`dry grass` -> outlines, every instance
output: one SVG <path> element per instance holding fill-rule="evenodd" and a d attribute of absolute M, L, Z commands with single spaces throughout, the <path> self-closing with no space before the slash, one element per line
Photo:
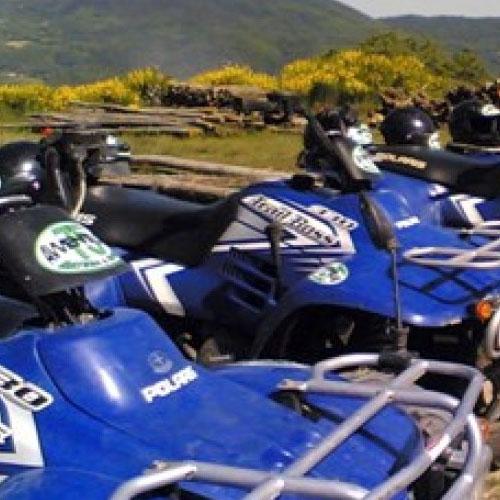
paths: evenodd
<path fill-rule="evenodd" d="M 490 474 L 487 481 L 484 495 L 483 500 L 500 500 L 500 472 L 496 472 Z"/>
<path fill-rule="evenodd" d="M 302 137 L 296 134 L 280 133 L 268 131 L 260 132 L 242 132 L 221 137 L 202 136 L 182 139 L 165 136 L 123 136 L 136 154 L 162 154 L 229 164 L 265 168 L 274 168 L 282 170 L 291 169 L 295 166 L 297 157 L 302 147 Z"/>
<path fill-rule="evenodd" d="M 302 147 L 302 139 L 301 135 L 290 133 L 280 133 L 267 131 L 249 132 L 241 131 L 220 137 L 212 136 L 197 136 L 185 139 L 162 135 L 146 135 L 126 134 L 122 137 L 131 147 L 133 152 L 137 154 L 160 154 L 238 165 L 261 168 L 273 168 L 281 170 L 291 169 L 295 166 L 297 157 Z M 0 129 L 0 144 L 23 138 L 37 140 L 39 136 L 23 129 Z M 0 121 L 12 123 L 10 117 L 0 116 Z"/>
<path fill-rule="evenodd" d="M 21 139 L 38 140 L 40 136 L 24 130 L 10 129 L 0 129 L 0 144 L 4 144 L 13 141 Z"/>

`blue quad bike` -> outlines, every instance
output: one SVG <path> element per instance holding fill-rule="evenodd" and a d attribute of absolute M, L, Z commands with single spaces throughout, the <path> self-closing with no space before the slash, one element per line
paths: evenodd
<path fill-rule="evenodd" d="M 500 155 L 491 154 L 479 155 L 462 155 L 446 150 L 435 150 L 420 146 L 376 146 L 370 147 L 375 161 L 382 171 L 375 185 L 376 189 L 390 190 L 400 194 L 414 210 L 421 220 L 433 224 L 456 228 L 466 228 L 487 229 L 490 236 L 500 235 Z"/>
<path fill-rule="evenodd" d="M 145 191 L 100 185 L 88 188 L 81 216 L 104 242 L 117 248 L 124 260 L 130 263 L 132 271 L 87 287 L 87 295 L 97 307 L 133 306 L 149 312 L 193 360 L 208 364 L 253 358 L 284 358 L 309 363 L 335 355 L 356 352 L 417 352 L 424 357 L 458 362 L 480 367 L 490 378 L 483 395 L 483 411 L 490 416 L 498 406 L 497 360 L 500 353 L 500 311 L 498 301 L 500 256 L 486 248 L 473 246 L 450 231 L 423 223 L 407 224 L 414 214 L 398 195 L 373 189 L 375 167 L 361 150 L 340 136 L 331 142 L 319 126 L 317 132 L 340 166 L 339 184 L 334 188 L 327 184 L 319 186 L 312 176 L 304 175 L 255 185 L 212 205 L 204 206 Z M 434 265 L 428 263 L 428 246 L 450 249 L 454 254 Z M 486 304 L 492 308 L 488 319 L 475 313 Z M 453 259 L 459 254 L 460 265 Z"/>
<path fill-rule="evenodd" d="M 492 455 L 483 441 L 473 409 L 483 384 L 483 376 L 471 367 L 436 361 L 412 360 L 401 356 L 352 355 L 324 361 L 314 366 L 274 362 L 239 363 L 209 370 L 183 357 L 162 329 L 145 313 L 124 308 L 95 308 L 83 292 L 96 280 L 110 280 L 127 269 L 123 261 L 97 237 L 58 207 L 35 203 L 29 195 L 0 193 L 1 316 L 0 367 L 0 498 L 7 500 L 43 500 L 84 498 L 90 500 L 170 499 L 174 500 L 307 498 L 372 499 L 448 499 L 479 498 L 481 486 Z M 386 383 L 350 383 L 336 375 L 336 371 L 361 366 L 395 369 L 397 376 Z M 414 384 L 429 373 L 463 381 L 464 392 L 460 401 L 445 393 L 423 390 Z M 72 157 L 72 178 L 82 179 L 82 149 L 87 149 L 89 138 L 81 139 L 65 153 Z M 61 188 L 62 177 L 57 151 L 47 148 L 45 160 L 49 180 Z M 440 430 L 428 431 L 417 415 L 445 414 Z M 71 193 L 81 200 L 83 183 L 77 183 Z"/>
<path fill-rule="evenodd" d="M 480 410 L 493 419 L 498 409 L 500 352 L 499 255 L 482 246 L 477 247 L 448 230 L 423 223 L 415 224 L 412 210 L 399 194 L 372 188 L 379 172 L 363 150 L 340 136 L 328 137 L 313 116 L 309 118 L 335 165 L 325 173 L 324 186 L 309 174 L 255 185 L 207 207 L 150 192 L 103 185 L 87 186 L 85 197 L 68 192 L 63 182 L 52 181 L 49 191 L 65 206 L 71 198 L 81 220 L 87 223 L 107 244 L 114 245 L 133 270 L 120 276 L 87 286 L 87 295 L 97 307 L 133 306 L 149 312 L 193 360 L 206 364 L 253 358 L 281 358 L 312 363 L 330 356 L 354 352 L 411 351 L 427 357 L 460 362 L 481 368 L 488 377 Z M 429 263 L 428 247 L 448 249 L 448 257 Z M 72 184 L 80 186 L 85 179 L 83 175 Z"/>
<path fill-rule="evenodd" d="M 380 127 L 387 144 L 374 144 L 370 129 L 342 110 L 327 110 L 320 113 L 317 118 L 330 135 L 342 134 L 367 148 L 377 166 L 381 169 L 373 185 L 374 189 L 390 191 L 402 196 L 419 218 L 427 223 L 456 228 L 471 228 L 486 225 L 483 229 L 487 229 L 491 237 L 500 234 L 491 230 L 500 229 L 500 146 L 450 143 L 445 150 L 441 149 L 439 135 L 430 117 L 417 108 L 403 108 L 390 113 Z M 299 158 L 299 165 L 309 171 L 334 170 L 335 166 L 308 127 L 304 137 L 304 149 Z M 479 105 L 473 102 L 457 108 L 457 114 L 453 116 L 452 135 L 462 137 L 473 127 L 471 117 L 466 112 Z M 483 135 L 491 129 L 497 131 L 498 127 L 495 114 L 477 131 L 473 128 L 471 140 L 489 140 L 493 145 L 496 135 Z M 494 112 L 500 113 L 495 107 Z"/>

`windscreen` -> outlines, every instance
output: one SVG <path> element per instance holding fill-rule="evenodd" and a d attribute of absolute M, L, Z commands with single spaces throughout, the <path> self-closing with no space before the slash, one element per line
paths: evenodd
<path fill-rule="evenodd" d="M 0 263 L 7 276 L 32 296 L 43 296 L 73 288 L 91 281 L 121 273 L 126 269 L 126 264 L 106 245 L 82 225 L 70 219 L 65 212 L 55 207 L 47 206 L 37 206 L 20 210 L 0 216 Z"/>

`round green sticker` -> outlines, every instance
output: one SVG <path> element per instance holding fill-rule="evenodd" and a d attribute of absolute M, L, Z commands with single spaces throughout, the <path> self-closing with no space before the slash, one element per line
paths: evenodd
<path fill-rule="evenodd" d="M 122 264 L 122 260 L 113 253 L 112 249 L 101 241 L 87 229 L 78 223 L 67 221 L 53 224 L 47 227 L 38 237 L 35 244 L 35 256 L 38 263 L 44 268 L 52 272 L 60 274 L 80 274 L 104 271 Z"/>

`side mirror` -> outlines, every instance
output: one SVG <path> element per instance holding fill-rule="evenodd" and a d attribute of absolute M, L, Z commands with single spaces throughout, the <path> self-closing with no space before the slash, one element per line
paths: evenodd
<path fill-rule="evenodd" d="M 359 196 L 360 198 L 361 209 L 371 238 L 374 243 L 379 249 L 383 249 L 389 252 L 394 252 L 399 246 L 392 224 L 383 208 L 370 196 L 365 192 L 361 192 Z"/>

